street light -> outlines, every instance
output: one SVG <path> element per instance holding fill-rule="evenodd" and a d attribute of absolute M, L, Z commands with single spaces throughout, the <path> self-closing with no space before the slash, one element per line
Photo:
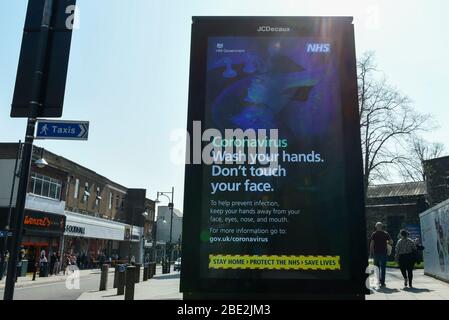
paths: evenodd
<path fill-rule="evenodd" d="M 157 192 L 157 197 L 155 202 L 158 203 L 160 202 L 159 197 L 160 196 L 166 196 L 169 201 L 168 205 L 170 212 L 171 217 L 170 222 L 170 226 L 169 245 L 169 251 L 168 249 L 169 257 L 169 268 L 171 268 L 171 258 L 172 251 L 171 253 L 172 239 L 173 219 L 174 199 L 174 187 L 172 187 L 172 191 L 170 192 Z M 171 197 L 167 196 L 171 194 Z"/>
<path fill-rule="evenodd" d="M 43 158 L 41 158 L 37 160 L 36 159 L 35 164 L 36 166 L 41 169 L 47 166 L 48 166 L 48 162 Z"/>

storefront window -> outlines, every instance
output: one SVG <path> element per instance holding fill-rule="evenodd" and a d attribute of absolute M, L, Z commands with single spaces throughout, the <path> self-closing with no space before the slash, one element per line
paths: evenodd
<path fill-rule="evenodd" d="M 60 200 L 61 189 L 62 185 L 60 181 L 46 176 L 35 174 L 33 173 L 31 176 L 31 187 L 32 193 L 36 195 L 50 198 Z"/>

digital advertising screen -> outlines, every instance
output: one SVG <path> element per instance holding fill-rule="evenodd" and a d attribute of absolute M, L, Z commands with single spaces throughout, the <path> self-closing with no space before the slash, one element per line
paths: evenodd
<path fill-rule="evenodd" d="M 334 289 L 345 283 L 356 283 L 357 291 L 362 292 L 362 275 L 353 276 L 356 269 L 363 274 L 358 255 L 364 255 L 364 231 L 363 208 L 361 180 L 360 135 L 357 129 L 357 100 L 354 53 L 351 49 L 351 38 L 352 22 L 347 19 L 278 18 L 274 20 L 240 19 L 198 19 L 193 23 L 191 80 L 188 132 L 201 131 L 201 163 L 186 163 L 186 189 L 185 200 L 183 259 L 182 288 L 186 291 L 237 291 L 259 292 L 268 286 L 273 290 L 301 291 L 293 288 L 294 284 L 305 284 L 304 291 L 316 291 L 312 284 L 323 286 L 333 283 Z"/>

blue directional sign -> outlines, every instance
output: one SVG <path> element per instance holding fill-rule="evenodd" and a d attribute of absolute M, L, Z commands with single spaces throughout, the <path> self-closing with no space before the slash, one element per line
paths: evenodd
<path fill-rule="evenodd" d="M 36 139 L 43 139 L 66 140 L 88 140 L 89 126 L 89 121 L 70 121 L 48 120 L 38 120 L 37 126 Z"/>
<path fill-rule="evenodd" d="M 12 232 L 4 231 L 5 230 L 0 230 L 0 238 L 9 237 L 13 236 L 12 235 Z"/>

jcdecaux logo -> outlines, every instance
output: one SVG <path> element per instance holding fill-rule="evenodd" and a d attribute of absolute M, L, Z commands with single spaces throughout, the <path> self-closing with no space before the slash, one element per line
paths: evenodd
<path fill-rule="evenodd" d="M 290 32 L 290 28 L 288 27 L 279 27 L 263 26 L 259 26 L 258 30 L 256 31 L 261 32 Z"/>

